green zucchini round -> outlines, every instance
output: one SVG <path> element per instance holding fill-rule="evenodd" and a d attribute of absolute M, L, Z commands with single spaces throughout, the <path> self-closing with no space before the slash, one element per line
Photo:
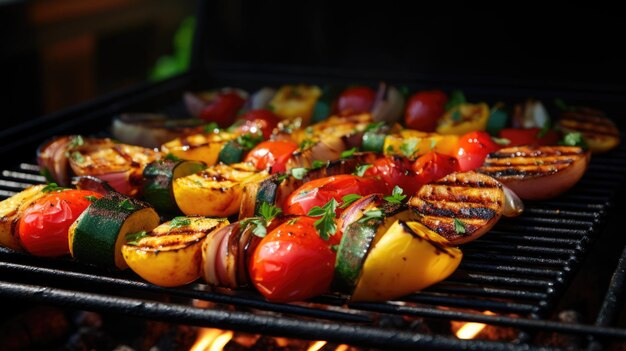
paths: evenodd
<path fill-rule="evenodd" d="M 225 164 L 232 164 L 237 163 L 242 161 L 245 154 L 247 150 L 235 140 L 231 140 L 226 143 L 220 152 L 218 158 L 218 162 L 221 162 Z"/>
<path fill-rule="evenodd" d="M 84 262 L 108 266 L 113 266 L 123 269 L 128 268 L 122 255 L 121 248 L 126 242 L 126 235 L 144 231 L 150 231 L 159 225 L 159 215 L 147 203 L 113 192 L 93 202 L 74 223 L 69 230 L 69 243 L 72 256 Z"/>
<path fill-rule="evenodd" d="M 172 184 L 175 179 L 199 172 L 207 168 L 204 163 L 199 161 L 181 160 L 176 161 L 165 159 L 150 163 L 145 168 L 143 172 L 144 181 L 143 188 L 143 199 L 160 211 L 171 213 L 179 213 L 180 211 L 176 203 L 173 195 Z"/>
<path fill-rule="evenodd" d="M 379 153 L 383 152 L 384 145 L 386 134 L 378 131 L 368 131 L 363 134 L 363 140 L 362 147 L 363 151 L 367 151 Z"/>

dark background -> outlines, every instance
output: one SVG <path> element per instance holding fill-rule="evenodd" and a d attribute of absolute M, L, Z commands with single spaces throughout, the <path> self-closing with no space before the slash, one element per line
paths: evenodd
<path fill-rule="evenodd" d="M 214 70 L 217 62 L 238 62 L 257 70 L 261 64 L 326 67 L 350 70 L 359 69 L 366 79 L 378 79 L 373 72 L 392 71 L 437 86 L 438 81 L 484 84 L 494 82 L 515 85 L 567 88 L 624 93 L 626 89 L 626 75 L 623 67 L 626 60 L 622 37 L 626 32 L 626 22 L 616 3 L 611 5 L 595 2 L 503 3 L 495 6 L 474 3 L 389 1 L 377 3 L 316 1 L 279 2 L 231 0 L 205 1 L 206 36 L 202 42 Z M 148 80 L 149 72 L 159 57 L 171 53 L 175 30 L 184 18 L 195 11 L 195 1 L 138 0 L 94 1 L 65 0 L 39 1 L 12 1 L 0 6 L 0 77 L 4 87 L 0 102 L 3 107 L 3 121 L 9 125 L 57 111 L 112 91 Z"/>

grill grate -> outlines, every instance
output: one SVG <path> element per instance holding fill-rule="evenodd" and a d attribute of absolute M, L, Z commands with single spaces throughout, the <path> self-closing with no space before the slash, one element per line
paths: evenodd
<path fill-rule="evenodd" d="M 387 316 L 407 316 L 479 322 L 513 327 L 526 331 L 546 330 L 567 333 L 581 333 L 590 336 L 626 339 L 626 330 L 609 327 L 605 317 L 600 317 L 595 325 L 567 324 L 544 320 L 580 265 L 585 253 L 600 231 L 615 192 L 623 184 L 626 173 L 626 148 L 622 147 L 608 155 L 594 157 L 587 173 L 576 187 L 558 199 L 540 202 L 528 202 L 526 212 L 518 218 L 503 218 L 489 234 L 463 247 L 464 259 L 458 270 L 444 282 L 396 301 L 381 303 L 354 303 L 346 305 L 346 296 L 328 295 L 313 299 L 313 303 L 285 304 L 270 303 L 251 290 L 229 291 L 211 288 L 200 282 L 179 288 L 162 288 L 143 282 L 131 272 L 110 271 L 65 259 L 44 259 L 0 248 L 0 294 L 87 309 L 99 309 L 150 318 L 247 331 L 382 347 L 405 348 L 427 345 L 432 348 L 533 349 L 524 338 L 516 345 L 482 341 L 463 341 L 444 336 L 430 336 L 405 330 L 375 327 L 376 321 Z M 29 185 L 43 182 L 35 164 L 21 163 L 3 171 L 0 180 L 0 197 L 8 197 Z M 622 288 L 625 261 L 624 256 L 611 287 L 613 301 Z M 214 309 L 208 310 L 191 306 L 189 299 L 205 300 L 220 304 Z M 169 303 L 162 303 L 159 296 L 168 295 Z M 498 313 L 492 316 L 479 313 L 487 310 Z M 608 315 L 610 306 L 600 312 Z"/>

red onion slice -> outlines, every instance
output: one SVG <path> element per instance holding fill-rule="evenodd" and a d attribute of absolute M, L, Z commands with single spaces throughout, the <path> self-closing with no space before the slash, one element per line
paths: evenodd
<path fill-rule="evenodd" d="M 342 234 L 349 225 L 355 222 L 361 218 L 365 210 L 369 205 L 374 203 L 378 205 L 378 204 L 382 203 L 382 194 L 372 194 L 361 198 L 357 200 L 348 206 L 343 212 L 340 217 L 338 221 L 338 227 L 341 231 Z"/>
<path fill-rule="evenodd" d="M 202 273 L 205 280 L 208 284 L 215 286 L 221 286 L 217 270 L 217 261 L 219 258 L 218 252 L 221 244 L 225 237 L 231 234 L 233 230 L 237 228 L 237 223 L 233 223 L 209 233 L 202 246 Z"/>
<path fill-rule="evenodd" d="M 381 82 L 375 100 L 371 113 L 374 121 L 384 121 L 390 123 L 395 123 L 400 119 L 403 113 L 404 103 L 405 103 L 404 96 L 394 87 Z"/>
<path fill-rule="evenodd" d="M 39 147 L 37 151 L 37 161 L 42 173 L 52 179 L 47 179 L 48 181 L 52 180 L 61 186 L 67 186 L 70 184 L 69 163 L 66 153 L 68 145 L 74 137 L 72 136 L 62 136 L 50 140 Z"/>

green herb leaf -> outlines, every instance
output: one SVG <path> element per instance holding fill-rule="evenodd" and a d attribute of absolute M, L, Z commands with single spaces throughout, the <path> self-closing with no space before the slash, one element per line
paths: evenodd
<path fill-rule="evenodd" d="M 180 159 L 180 158 L 171 153 L 168 153 L 164 158 L 164 159 L 176 162 L 181 160 Z"/>
<path fill-rule="evenodd" d="M 455 90 L 451 92 L 450 97 L 447 102 L 445 106 L 446 111 L 448 111 L 457 106 L 462 105 L 460 104 L 466 103 L 466 98 L 463 92 L 459 90 Z"/>
<path fill-rule="evenodd" d="M 43 167 L 42 169 L 41 167 L 40 174 L 45 178 L 47 182 L 51 183 L 54 182 L 54 178 L 48 168 Z"/>
<path fill-rule="evenodd" d="M 68 188 L 58 186 L 56 183 L 52 182 L 45 186 L 41 191 L 44 193 L 55 192 L 59 192 L 64 190 Z"/>
<path fill-rule="evenodd" d="M 462 120 L 462 115 L 460 111 L 458 110 L 456 110 L 451 113 L 451 119 L 456 122 L 458 122 Z"/>
<path fill-rule="evenodd" d="M 279 183 L 283 182 L 283 181 L 289 177 L 289 175 L 287 174 L 278 174 L 276 178 Z"/>
<path fill-rule="evenodd" d="M 355 147 L 352 148 L 344 151 L 340 154 L 340 158 L 346 158 L 352 156 L 357 150 L 357 148 Z"/>
<path fill-rule="evenodd" d="M 95 196 L 91 195 L 87 196 L 84 196 L 84 198 L 91 202 L 94 202 L 99 199 Z"/>
<path fill-rule="evenodd" d="M 466 229 L 464 223 L 458 219 L 456 218 L 455 217 L 453 221 L 454 223 L 454 229 L 457 234 L 464 234 L 466 233 Z"/>
<path fill-rule="evenodd" d="M 430 149 L 432 150 L 436 147 L 437 143 L 437 140 L 434 138 L 432 138 L 430 142 Z"/>
<path fill-rule="evenodd" d="M 300 150 L 304 150 L 309 148 L 313 146 L 317 143 L 315 140 L 309 139 L 304 139 L 300 144 L 299 146 Z"/>
<path fill-rule="evenodd" d="M 328 167 L 328 166 L 330 163 L 330 161 L 313 160 L 311 169 L 313 170 L 318 169 L 324 167 Z"/>
<path fill-rule="evenodd" d="M 386 149 L 386 151 L 389 155 L 390 154 L 394 152 L 394 147 L 392 145 L 388 145 Z"/>
<path fill-rule="evenodd" d="M 339 245 L 335 244 L 336 245 L 330 245 L 329 247 L 333 252 L 337 252 L 339 248 Z"/>
<path fill-rule="evenodd" d="M 350 205 L 354 202 L 362 198 L 362 196 L 357 194 L 349 194 L 342 197 L 342 204 L 339 208 L 344 209 Z"/>
<path fill-rule="evenodd" d="M 381 122 L 376 122 L 368 124 L 365 129 L 364 131 L 367 132 L 372 131 L 376 131 L 385 125 L 385 122 L 383 121 L 379 121 Z"/>
<path fill-rule="evenodd" d="M 297 218 L 293 218 L 287 221 L 288 224 L 291 225 L 297 224 L 295 223 L 297 222 L 299 218 L 295 217 Z"/>
<path fill-rule="evenodd" d="M 505 138 L 491 137 L 492 141 L 494 141 L 496 144 L 504 146 L 508 145 L 512 142 L 509 139 Z"/>
<path fill-rule="evenodd" d="M 291 175 L 295 178 L 301 181 L 308 172 L 307 168 L 299 167 L 297 168 L 295 168 L 291 169 Z"/>
<path fill-rule="evenodd" d="M 313 217 L 322 216 L 314 224 L 317 231 L 320 236 L 323 240 L 328 240 L 328 238 L 336 233 L 336 225 L 334 220 L 336 217 L 335 211 L 338 205 L 338 203 L 334 198 L 329 201 L 322 207 L 316 206 L 309 211 L 308 215 Z"/>
<path fill-rule="evenodd" d="M 355 172 L 352 174 L 362 177 L 368 168 L 372 167 L 372 165 L 370 164 L 362 164 L 364 165 L 359 165 L 357 166 Z"/>
<path fill-rule="evenodd" d="M 118 208 L 120 208 L 128 211 L 132 211 L 136 209 L 135 205 L 128 199 L 124 199 L 123 201 L 118 204 Z"/>
<path fill-rule="evenodd" d="M 570 146 L 578 146 L 584 148 L 588 148 L 588 146 L 583 137 L 582 133 L 578 132 L 574 132 L 570 133 L 567 133 L 559 143 L 559 145 Z"/>
<path fill-rule="evenodd" d="M 402 153 L 407 157 L 411 157 L 416 150 L 415 150 L 417 146 L 418 141 L 415 139 L 408 139 L 403 142 L 399 148 Z"/>
<path fill-rule="evenodd" d="M 252 217 L 241 221 L 241 228 L 245 228 L 248 226 L 253 226 L 252 231 L 253 235 L 263 238 L 267 235 L 267 225 L 266 221 L 262 218 L 256 217 Z"/>
<path fill-rule="evenodd" d="M 75 135 L 77 136 L 73 136 L 70 142 L 68 143 L 67 148 L 71 149 L 84 145 L 84 140 L 82 136 L 80 135 Z"/>
<path fill-rule="evenodd" d="M 209 123 L 203 126 L 203 129 L 205 133 L 214 133 L 217 131 L 219 131 L 219 128 L 217 124 L 218 123 L 212 122 Z"/>
<path fill-rule="evenodd" d="M 385 195 L 384 200 L 390 203 L 394 203 L 399 204 L 407 197 L 407 195 L 403 195 L 403 189 L 396 185 L 394 187 L 392 191 L 392 195 L 390 196 L 386 196 Z"/>
<path fill-rule="evenodd" d="M 549 131 L 551 127 L 551 125 L 550 120 L 546 120 L 540 131 L 536 134 L 535 138 L 538 139 L 543 138 Z"/>
<path fill-rule="evenodd" d="M 249 150 L 253 148 L 258 144 L 264 140 L 262 133 L 258 132 L 256 134 L 250 133 L 245 134 L 241 135 L 236 138 L 236 142 L 243 148 L 247 150 Z"/>
<path fill-rule="evenodd" d="M 147 236 L 148 236 L 146 231 L 139 231 L 141 232 L 133 233 L 129 233 L 125 235 L 126 245 L 128 245 L 137 246 L 140 240 L 141 239 Z"/>
<path fill-rule="evenodd" d="M 364 212 L 363 215 L 363 216 L 358 222 L 362 223 L 366 222 L 371 219 L 378 219 L 383 217 L 383 213 L 382 210 L 381 210 L 375 209 L 377 210 L 369 210 Z"/>
<path fill-rule="evenodd" d="M 173 218 L 171 222 L 170 223 L 170 229 L 178 228 L 190 225 L 191 224 L 191 220 L 190 219 L 183 216 L 178 216 L 174 218 Z"/>
<path fill-rule="evenodd" d="M 73 151 L 70 156 L 75 162 L 79 163 L 83 163 L 85 160 L 81 153 L 77 151 Z"/>
<path fill-rule="evenodd" d="M 259 212 L 259 214 L 268 222 L 275 218 L 275 217 L 281 213 L 282 213 L 282 209 L 279 208 L 273 205 L 267 204 L 269 203 L 264 202 L 263 204 L 262 202 Z"/>

